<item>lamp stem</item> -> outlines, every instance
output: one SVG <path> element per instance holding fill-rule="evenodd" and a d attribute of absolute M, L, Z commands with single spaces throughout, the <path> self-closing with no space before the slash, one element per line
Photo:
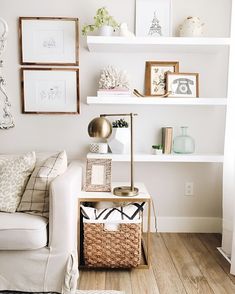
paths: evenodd
<path fill-rule="evenodd" d="M 134 191 L 134 179 L 133 181 L 134 175 L 133 176 L 134 172 L 133 159 L 133 113 L 130 113 L 130 123 L 131 139 L 131 143 L 130 147 L 131 151 L 130 149 L 131 153 L 131 191 Z"/>

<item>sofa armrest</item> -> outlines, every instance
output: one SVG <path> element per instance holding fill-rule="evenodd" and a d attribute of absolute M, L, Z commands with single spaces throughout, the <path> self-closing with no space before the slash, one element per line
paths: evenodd
<path fill-rule="evenodd" d="M 77 244 L 77 208 L 78 210 L 77 200 L 80 190 L 81 192 L 82 178 L 82 169 L 80 161 L 72 161 L 68 167 L 65 173 L 53 180 L 50 186 L 50 198 L 49 227 L 49 242 L 48 246 L 57 251 L 70 252 L 76 250 Z"/>

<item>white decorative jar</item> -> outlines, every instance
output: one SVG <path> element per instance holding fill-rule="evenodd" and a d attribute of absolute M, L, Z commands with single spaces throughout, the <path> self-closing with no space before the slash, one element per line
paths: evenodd
<path fill-rule="evenodd" d="M 163 150 L 161 149 L 153 149 L 153 155 L 159 155 L 163 154 Z"/>
<path fill-rule="evenodd" d="M 113 128 L 112 134 L 109 140 L 108 141 L 109 146 L 113 154 L 114 153 L 119 154 L 123 154 L 130 153 L 130 129 L 129 127 L 127 128 Z"/>
<path fill-rule="evenodd" d="M 179 36 L 182 37 L 202 37 L 204 32 L 204 27 L 205 23 L 202 23 L 199 17 L 187 17 L 184 21 L 179 27 Z"/>
<path fill-rule="evenodd" d="M 102 36 L 112 36 L 114 30 L 112 26 L 107 25 L 103 25 L 103 26 L 99 28 L 99 35 Z"/>
<path fill-rule="evenodd" d="M 97 153 L 104 154 L 108 153 L 108 144 L 106 143 L 91 143 L 90 146 L 90 152 L 93 153 Z"/>

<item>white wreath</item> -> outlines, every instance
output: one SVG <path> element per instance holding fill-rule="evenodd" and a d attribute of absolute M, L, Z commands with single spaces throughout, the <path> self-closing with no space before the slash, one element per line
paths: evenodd
<path fill-rule="evenodd" d="M 0 17 L 0 25 L 3 26 L 3 31 L 0 35 L 0 98 L 3 98 L 4 103 L 3 108 L 3 114 L 1 118 L 0 116 L 0 129 L 8 129 L 14 127 L 14 124 L 13 117 L 10 112 L 11 103 L 10 103 L 5 87 L 6 83 L 5 78 L 4 78 L 2 69 L 3 67 L 3 61 L 1 58 L 1 56 L 5 48 L 8 32 L 8 26 L 5 20 Z"/>

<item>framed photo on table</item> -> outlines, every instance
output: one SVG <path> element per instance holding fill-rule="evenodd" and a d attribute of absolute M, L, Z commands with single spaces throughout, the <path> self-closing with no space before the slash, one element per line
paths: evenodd
<path fill-rule="evenodd" d="M 194 98 L 199 97 L 199 74 L 197 73 L 167 73 L 167 91 L 170 93 L 168 97 L 177 98 Z"/>
<path fill-rule="evenodd" d="M 136 0 L 136 36 L 153 37 L 167 37 L 171 36 L 172 32 L 171 25 L 171 0 Z"/>
<path fill-rule="evenodd" d="M 79 63 L 78 51 L 79 47 L 79 22 L 77 18 L 68 18 L 46 17 L 20 17 L 19 21 L 21 64 L 26 65 L 58 65 L 77 66 Z"/>
<path fill-rule="evenodd" d="M 174 73 L 179 72 L 179 62 L 175 61 L 169 61 L 171 62 L 165 61 L 148 61 L 147 63 L 146 61 L 145 82 L 145 95 L 148 96 L 163 96 L 167 93 L 166 88 L 166 73 L 170 72 Z"/>
<path fill-rule="evenodd" d="M 21 71 L 22 99 L 23 113 L 40 114 L 79 114 L 80 107 L 79 106 L 79 69 L 62 68 L 64 69 L 56 68 L 22 68 Z"/>
<path fill-rule="evenodd" d="M 85 191 L 90 192 L 110 192 L 111 190 L 111 164 L 112 160 L 110 159 L 87 159 L 86 172 L 86 176 Z"/>

